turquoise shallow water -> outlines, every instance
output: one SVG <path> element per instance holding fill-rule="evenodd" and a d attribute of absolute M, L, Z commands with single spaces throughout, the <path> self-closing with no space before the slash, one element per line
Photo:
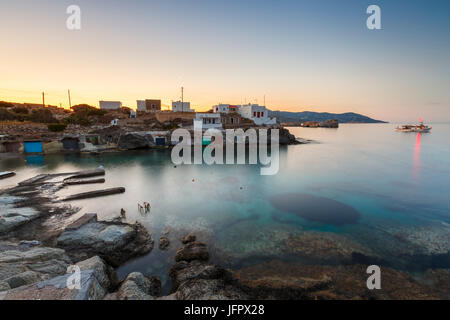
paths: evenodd
<path fill-rule="evenodd" d="M 203 235 L 213 249 L 213 259 L 231 267 L 238 267 L 275 258 L 308 262 L 283 246 L 289 236 L 311 231 L 320 232 L 324 235 L 338 235 L 362 247 L 388 265 L 403 269 L 419 270 L 429 267 L 449 267 L 448 248 L 450 213 L 450 124 L 434 124 L 430 134 L 399 133 L 394 131 L 395 124 L 345 124 L 336 129 L 310 128 L 289 128 L 298 137 L 313 139 L 316 143 L 283 147 L 280 151 L 280 172 L 273 176 L 260 176 L 259 166 L 241 165 L 208 166 L 204 165 L 185 165 L 174 167 L 170 159 L 170 151 L 158 150 L 96 155 L 52 155 L 41 157 L 0 160 L 0 171 L 15 170 L 18 176 L 0 182 L 0 187 L 5 187 L 42 172 L 61 172 L 105 166 L 106 182 L 102 187 L 124 186 L 127 190 L 124 194 L 95 199 L 76 201 L 71 204 L 82 208 L 78 215 L 88 212 L 97 212 L 100 218 L 115 217 L 124 207 L 129 221 L 140 221 L 153 233 L 156 243 L 163 229 L 195 231 Z M 156 247 L 148 256 L 132 261 L 118 270 L 122 274 L 137 270 L 166 277 L 167 269 L 173 261 L 173 251 L 163 252 Z M 95 189 L 98 185 L 85 186 L 72 186 L 59 192 L 58 196 Z M 140 214 L 137 209 L 137 202 L 150 201 L 152 208 L 149 214 Z"/>

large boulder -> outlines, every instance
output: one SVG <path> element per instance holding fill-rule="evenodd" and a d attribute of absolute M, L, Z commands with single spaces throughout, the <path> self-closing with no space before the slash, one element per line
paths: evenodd
<path fill-rule="evenodd" d="M 183 261 L 178 262 L 170 269 L 169 274 L 172 280 L 172 294 L 168 297 L 163 297 L 163 299 L 170 298 L 170 299 L 187 300 L 218 300 L 247 299 L 248 295 L 235 285 L 235 280 L 230 272 L 214 264 L 210 264 L 197 260 L 191 262 Z"/>
<path fill-rule="evenodd" d="M 96 255 L 102 257 L 105 261 L 113 266 L 118 266 L 133 257 L 145 254 L 151 251 L 153 247 L 153 241 L 150 235 L 140 223 L 128 224 L 117 221 L 97 221 L 97 219 L 86 219 L 82 216 L 80 220 L 84 221 L 84 224 L 77 221 L 67 227 L 63 233 L 57 238 L 57 246 L 66 250 L 69 256 L 75 261 L 80 261 Z"/>
<path fill-rule="evenodd" d="M 131 150 L 136 149 L 143 149 L 148 148 L 152 146 L 154 146 L 153 138 L 150 134 L 134 133 L 125 133 L 120 136 L 118 143 L 118 147 L 121 149 Z"/>
<path fill-rule="evenodd" d="M 138 272 L 134 272 L 129 274 L 120 286 L 116 296 L 120 300 L 152 300 L 161 295 L 161 281 L 155 277 L 149 278 Z"/>
<path fill-rule="evenodd" d="M 297 141 L 295 136 L 288 131 L 290 130 L 281 127 L 280 129 L 279 127 L 279 144 L 282 145 L 298 144 L 299 142 Z"/>
<path fill-rule="evenodd" d="M 76 276 L 73 272 L 66 274 L 33 284 L 12 289 L 5 292 L 0 292 L 0 300 L 98 300 L 103 299 L 117 278 L 117 277 L 110 267 L 106 265 L 102 259 L 98 257 L 93 257 L 75 265 L 74 270 L 80 271 L 78 284 Z"/>
<path fill-rule="evenodd" d="M 11 245 L 4 250 L 0 252 L 0 291 L 14 288 L 44 280 L 49 279 L 58 275 L 64 274 L 71 263 L 71 261 L 62 249 L 42 247 L 35 247 L 25 250 L 18 246 Z"/>
<path fill-rule="evenodd" d="M 159 298 L 164 300 L 168 299 L 189 300 L 197 299 L 210 300 L 246 299 L 247 295 L 235 285 L 235 280 L 230 272 L 216 265 L 206 262 L 209 257 L 208 249 L 205 244 L 198 242 L 188 242 L 185 246 L 179 249 L 176 254 L 176 264 L 172 266 L 169 272 L 172 282 L 172 294 L 168 296 Z M 188 240 L 193 240 L 194 236 Z"/>

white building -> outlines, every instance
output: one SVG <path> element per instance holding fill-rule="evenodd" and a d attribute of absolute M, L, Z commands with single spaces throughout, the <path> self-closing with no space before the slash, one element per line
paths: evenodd
<path fill-rule="evenodd" d="M 190 107 L 190 102 L 173 101 L 172 104 L 172 111 L 175 112 L 192 112 L 195 110 L 191 110 Z"/>
<path fill-rule="evenodd" d="M 146 101 L 144 100 L 137 100 L 137 111 L 144 111 L 148 110 L 146 108 Z"/>
<path fill-rule="evenodd" d="M 228 104 L 220 104 L 213 106 L 212 109 L 214 113 L 228 113 L 230 110 L 230 105 Z"/>
<path fill-rule="evenodd" d="M 276 118 L 270 118 L 268 114 L 268 110 L 265 106 L 261 106 L 257 104 L 248 104 L 244 105 L 239 105 L 237 111 L 242 117 L 253 120 L 256 125 L 271 125 L 276 124 Z"/>
<path fill-rule="evenodd" d="M 99 101 L 100 109 L 105 110 L 114 110 L 122 108 L 122 103 L 119 101 Z"/>
<path fill-rule="evenodd" d="M 219 129 L 222 128 L 221 118 L 220 113 L 201 113 L 197 112 L 194 121 L 201 121 L 202 123 L 202 128 L 205 129 L 215 128 Z"/>

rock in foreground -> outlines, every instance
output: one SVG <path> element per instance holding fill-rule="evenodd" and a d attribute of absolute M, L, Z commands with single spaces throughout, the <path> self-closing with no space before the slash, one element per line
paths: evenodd
<path fill-rule="evenodd" d="M 57 248 L 35 247 L 25 250 L 18 246 L 12 245 L 5 250 L 0 252 L 0 291 L 7 290 L 44 280 L 46 280 L 65 273 L 71 262 L 69 258 L 63 250 Z"/>
<path fill-rule="evenodd" d="M 133 272 L 127 276 L 121 285 L 117 293 L 117 298 L 120 300 L 152 300 L 161 295 L 161 281 L 155 277 L 149 278 L 138 272 Z"/>
<path fill-rule="evenodd" d="M 112 269 L 106 265 L 102 259 L 97 256 L 81 262 L 76 265 L 80 271 L 80 282 L 78 287 L 73 273 L 66 274 L 47 280 L 14 289 L 4 292 L 0 292 L 0 300 L 96 300 L 103 299 L 107 293 L 109 288 L 116 282 L 117 277 Z"/>
<path fill-rule="evenodd" d="M 138 223 L 133 225 L 114 221 L 109 222 L 105 221 L 97 221 L 96 215 L 94 218 L 84 216 L 66 228 L 64 232 L 57 238 L 57 246 L 66 250 L 69 256 L 75 261 L 80 261 L 96 255 L 102 257 L 105 261 L 113 266 L 118 266 L 133 257 L 145 254 L 152 250 L 153 246 L 153 241 L 149 233 Z"/>

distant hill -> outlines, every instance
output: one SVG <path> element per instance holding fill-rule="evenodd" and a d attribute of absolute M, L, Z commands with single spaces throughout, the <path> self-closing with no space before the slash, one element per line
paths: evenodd
<path fill-rule="evenodd" d="M 276 111 L 269 111 L 269 116 L 276 117 L 278 122 L 296 122 L 317 121 L 319 122 L 331 119 L 337 119 L 341 123 L 386 123 L 385 121 L 377 120 L 371 118 L 360 114 L 350 112 L 346 113 L 339 114 L 323 112 L 312 112 L 308 111 L 298 112 Z"/>

